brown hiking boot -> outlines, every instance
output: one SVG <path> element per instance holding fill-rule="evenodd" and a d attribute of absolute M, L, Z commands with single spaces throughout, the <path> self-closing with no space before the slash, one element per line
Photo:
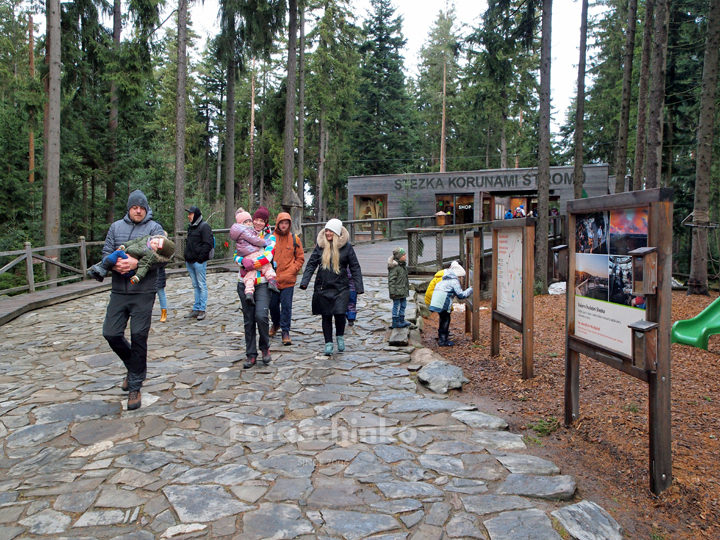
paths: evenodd
<path fill-rule="evenodd" d="M 280 326 L 272 325 L 269 331 L 269 335 L 270 337 L 274 337 L 280 329 Z"/>
<path fill-rule="evenodd" d="M 165 309 L 161 309 L 161 315 L 160 322 L 164 322 L 163 323 L 167 321 L 167 310 Z"/>
<path fill-rule="evenodd" d="M 135 410 L 141 408 L 141 393 L 138 389 L 138 391 L 133 391 L 129 393 L 128 398 L 128 402 L 127 406 L 128 410 Z"/>
<path fill-rule="evenodd" d="M 283 331 L 282 334 L 282 344 L 286 346 L 289 345 L 293 344 L 289 335 L 289 332 Z"/>
<path fill-rule="evenodd" d="M 121 390 L 125 392 L 127 392 L 129 388 L 128 381 L 128 377 L 126 376 L 123 380 L 121 384 Z"/>

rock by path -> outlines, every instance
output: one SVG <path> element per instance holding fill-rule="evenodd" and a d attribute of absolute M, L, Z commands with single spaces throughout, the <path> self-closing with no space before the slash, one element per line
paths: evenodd
<path fill-rule="evenodd" d="M 327 357 L 320 354 L 323 344 L 319 318 L 309 315 L 310 291 L 295 290 L 292 345 L 284 348 L 277 337 L 272 340 L 272 365 L 242 370 L 244 343 L 234 274 L 210 274 L 208 318 L 200 322 L 182 319 L 193 301 L 188 278 L 168 280 L 169 321 L 162 325 L 155 315 L 149 342 L 150 361 L 141 410 L 127 412 L 125 395 L 118 389 L 124 370 L 100 334 L 108 296 L 106 292 L 23 315 L 0 330 L 0 538 L 64 537 L 142 539 L 184 537 L 275 539 L 416 540 L 427 538 L 530 538 L 511 531 L 529 531 L 533 538 L 559 538 L 552 525 L 551 515 L 577 538 L 621 538 L 619 529 L 607 512 L 585 500 L 578 505 L 575 482 L 551 462 L 528 455 L 521 436 L 506 432 L 507 424 L 449 396 L 431 393 L 408 369 L 411 349 L 387 344 L 391 307 L 384 278 L 367 278 L 366 293 L 358 301 L 358 322 L 346 332 L 347 351 Z"/>

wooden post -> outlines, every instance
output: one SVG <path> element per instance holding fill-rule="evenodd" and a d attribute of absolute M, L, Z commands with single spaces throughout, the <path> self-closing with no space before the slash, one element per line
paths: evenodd
<path fill-rule="evenodd" d="M 350 239 L 350 243 L 353 244 L 355 243 L 355 223 L 350 223 L 349 225 L 350 229 L 349 231 Z M 302 244 L 305 245 L 305 244 L 306 243 Z"/>
<path fill-rule="evenodd" d="M 459 257 L 461 266 L 467 269 L 468 268 L 466 254 L 465 246 L 466 242 L 466 234 L 465 229 L 459 229 Z"/>
<path fill-rule="evenodd" d="M 373 220 L 370 221 L 371 229 L 371 243 L 375 244 L 375 221 Z"/>
<path fill-rule="evenodd" d="M 499 354 L 500 324 L 492 315 L 497 308 L 497 286 L 498 288 L 497 277 L 498 256 L 497 252 L 498 238 L 498 230 L 493 228 L 492 233 L 493 242 L 492 261 L 492 269 L 491 310 L 491 356 L 495 356 Z"/>
<path fill-rule="evenodd" d="M 535 227 L 534 223 L 532 225 L 523 227 L 522 287 L 522 334 L 522 379 L 528 379 L 534 376 L 533 364 L 534 328 L 534 253 Z"/>
<path fill-rule="evenodd" d="M 475 299 L 473 294 L 473 296 L 468 303 L 466 300 L 465 309 L 465 333 L 469 333 L 471 331 L 473 318 L 473 314 L 475 310 Z M 466 253 L 471 254 L 471 241 L 463 232 L 462 237 L 464 241 L 463 245 L 467 246 Z M 465 269 L 469 280 L 471 268 L 470 264 L 464 263 L 460 263 Z M 473 278 L 475 274 L 475 268 L 472 266 Z"/>
<path fill-rule="evenodd" d="M 569 348 L 569 341 L 566 339 L 565 362 L 565 400 L 564 413 L 566 426 L 572 424 L 577 418 L 579 414 L 579 353 Z M 575 289 L 575 244 L 569 246 L 570 254 L 568 258 L 568 275 L 566 285 L 566 331 L 570 336 L 575 334 L 575 313 L 574 294 L 570 294 Z M 568 221 L 569 231 L 575 231 L 576 219 L 575 214 L 568 214 Z M 575 242 L 575 238 L 568 237 L 569 242 Z"/>
<path fill-rule="evenodd" d="M 24 242 L 25 253 L 26 261 L 26 277 L 30 293 L 35 292 L 35 287 L 33 265 L 33 260 L 31 246 L 31 242 Z"/>
<path fill-rule="evenodd" d="M 410 267 L 416 267 L 418 263 L 418 253 L 417 246 L 418 236 L 419 232 L 412 230 L 408 232 L 408 261 Z"/>
<path fill-rule="evenodd" d="M 482 275 L 484 255 L 483 238 L 483 229 L 481 226 L 480 231 L 473 232 L 472 246 L 473 262 L 473 299 L 472 334 L 472 340 L 475 341 L 479 340 L 480 331 L 479 318 L 480 284 Z"/>
<path fill-rule="evenodd" d="M 444 229 L 440 229 L 436 234 L 436 262 L 437 270 L 441 270 L 443 267 L 443 243 Z"/>
<path fill-rule="evenodd" d="M 84 280 L 88 279 L 87 272 L 87 253 L 86 240 L 84 236 L 79 236 L 80 249 L 79 258 L 80 268 L 82 272 L 82 279 Z"/>
<path fill-rule="evenodd" d="M 671 282 L 672 264 L 673 203 L 664 201 L 650 204 L 650 219 L 648 235 L 648 245 L 657 247 L 658 265 L 657 280 L 657 294 L 646 296 L 648 320 L 657 321 L 659 325 L 657 348 L 657 370 L 650 373 L 649 388 L 649 458 L 651 491 L 658 495 L 672 484 L 671 415 L 671 375 L 670 352 L 672 286 Z"/>

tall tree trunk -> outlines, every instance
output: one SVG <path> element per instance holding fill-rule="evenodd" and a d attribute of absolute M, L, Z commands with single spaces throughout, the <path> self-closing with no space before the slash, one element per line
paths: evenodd
<path fill-rule="evenodd" d="M 209 108 L 206 104 L 205 111 L 206 116 L 205 141 L 205 166 L 203 184 L 202 188 L 205 200 L 210 201 L 210 166 L 211 144 L 210 123 L 211 125 Z"/>
<path fill-rule="evenodd" d="M 648 104 L 648 94 L 650 71 L 650 59 L 651 55 L 654 11 L 654 0 L 646 0 L 645 7 L 645 20 L 643 32 L 643 39 L 640 74 L 639 79 L 638 108 L 635 155 L 632 190 L 640 190 L 644 188 L 645 180 L 645 162 L 647 143 L 646 136 Z"/>
<path fill-rule="evenodd" d="M 45 174 L 46 180 L 44 222 L 45 245 L 60 245 L 61 202 L 60 197 L 60 126 L 61 104 L 61 6 L 59 0 L 47 0 L 47 34 L 46 39 L 49 49 L 48 99 L 47 114 L 47 136 L 44 142 L 47 149 L 47 156 L 45 164 Z M 48 265 L 47 269 L 48 279 L 53 280 L 57 278 L 58 267 L 54 265 Z M 50 257 L 59 257 L 59 250 L 48 250 L 46 254 Z"/>
<path fill-rule="evenodd" d="M 215 199 L 216 201 L 220 199 L 221 187 L 221 181 L 222 159 L 222 140 L 221 133 L 218 133 L 218 150 L 217 154 L 216 175 L 216 182 Z"/>
<path fill-rule="evenodd" d="M 29 174 L 29 183 L 34 184 L 35 166 L 34 118 L 33 110 L 30 110 L 28 128 L 29 134 L 29 148 L 28 152 L 29 160 L 28 166 Z M 29 14 L 28 28 L 29 34 L 29 44 L 28 48 L 29 52 L 29 69 L 30 79 L 34 82 L 35 76 L 34 43 L 34 27 L 32 14 Z"/>
<path fill-rule="evenodd" d="M 255 60 L 254 57 L 252 62 L 251 83 L 251 112 L 249 132 L 250 144 L 250 160 L 249 167 L 248 190 L 248 208 L 252 208 L 254 204 L 254 145 L 255 123 Z"/>
<path fill-rule="evenodd" d="M 284 135 L 283 178 L 283 191 L 282 206 L 284 211 L 291 214 L 293 230 L 295 234 L 300 232 L 299 226 L 301 219 L 301 203 L 294 189 L 294 154 L 295 128 L 297 57 L 297 0 L 288 0 L 289 17 L 288 30 L 288 58 L 287 81 L 287 94 L 285 114 Z"/>
<path fill-rule="evenodd" d="M 704 60 L 699 124 L 697 137 L 698 145 L 696 156 L 696 174 L 693 216 L 693 224 L 701 226 L 692 228 L 692 248 L 690 276 L 688 282 L 688 295 L 695 294 L 708 295 L 708 270 L 707 266 L 708 246 L 708 231 L 707 226 L 710 220 L 709 213 L 713 137 L 718 73 L 718 52 L 720 45 L 720 0 L 711 0 L 708 16 L 706 46 Z"/>
<path fill-rule="evenodd" d="M 584 117 L 585 95 L 586 56 L 587 24 L 588 0 L 582 0 L 581 17 L 579 63 L 578 67 L 576 117 L 575 120 L 575 140 L 573 190 L 575 199 L 581 199 L 582 195 L 584 179 L 583 171 L 584 155 Z"/>
<path fill-rule="evenodd" d="M 235 162 L 235 88 L 236 66 L 234 55 L 228 62 L 227 76 L 226 130 L 225 159 L 225 227 L 229 229 L 235 221 L 235 182 L 234 178 Z"/>
<path fill-rule="evenodd" d="M 487 131 L 486 148 L 486 158 L 485 162 L 486 166 L 486 170 L 490 168 L 490 156 L 489 158 L 490 150 L 490 139 L 491 131 L 488 127 Z"/>
<path fill-rule="evenodd" d="M 618 193 L 625 191 L 625 181 L 627 169 L 627 144 L 629 124 L 631 89 L 633 60 L 635 44 L 635 35 L 637 15 L 637 0 L 629 0 L 628 5 L 628 21 L 624 53 L 623 78 L 621 102 L 621 114 L 615 164 L 616 186 L 615 191 Z"/>
<path fill-rule="evenodd" d="M 521 110 L 519 114 L 519 123 L 518 136 L 521 137 L 522 135 L 523 115 L 523 111 Z M 519 156 L 516 152 L 515 159 L 515 167 L 516 169 L 520 167 Z"/>
<path fill-rule="evenodd" d="M 324 142 L 323 159 L 325 163 L 324 171 L 323 176 L 323 184 L 325 184 L 325 181 L 328 175 L 327 168 L 327 159 L 329 148 L 329 135 L 330 131 L 326 124 Z M 321 201 L 322 203 L 322 222 L 327 221 L 328 217 L 327 202 L 327 196 L 324 196 Z"/>
<path fill-rule="evenodd" d="M 176 141 L 175 170 L 174 229 L 176 234 L 183 229 L 186 222 L 185 205 L 185 163 L 186 93 L 187 61 L 186 53 L 187 41 L 187 0 L 179 0 L 178 23 L 177 89 L 176 104 Z"/>
<path fill-rule="evenodd" d="M 263 103 L 261 121 L 261 159 L 260 168 L 259 191 L 259 197 L 260 205 L 264 205 L 264 188 L 265 172 L 266 150 L 265 130 L 266 126 L 267 82 L 267 63 L 263 72 Z"/>
<path fill-rule="evenodd" d="M 507 152 L 507 142 L 506 131 L 507 117 L 505 113 L 503 113 L 503 118 L 501 131 L 500 146 L 500 169 L 508 169 Z"/>
<path fill-rule="evenodd" d="M 440 172 L 446 172 L 446 93 L 447 61 L 443 58 L 444 63 L 443 66 L 443 83 L 442 106 L 442 117 L 441 136 L 440 159 Z"/>
<path fill-rule="evenodd" d="M 674 157 L 674 152 L 672 152 L 674 132 L 674 112 L 673 107 L 667 107 L 666 122 L 666 127 L 664 139 L 664 147 L 666 159 L 666 165 L 665 174 L 661 176 L 661 183 L 662 187 L 667 187 L 671 185 L 672 174 L 673 170 L 672 165 Z"/>
<path fill-rule="evenodd" d="M 325 157 L 324 150 L 325 146 L 324 142 L 325 138 L 325 104 L 323 103 L 321 107 L 319 122 L 318 149 L 319 149 L 318 156 L 317 176 L 316 197 L 315 203 L 316 213 L 316 222 L 322 222 L 323 217 L 324 181 L 324 175 Z"/>
<path fill-rule="evenodd" d="M 650 90 L 648 121 L 647 170 L 647 189 L 659 188 L 662 162 L 663 132 L 663 113 L 666 72 L 667 38 L 669 18 L 668 0 L 656 0 L 655 8 L 652 55 L 651 60 L 652 76 Z"/>
<path fill-rule="evenodd" d="M 536 228 L 535 251 L 535 281 L 538 285 L 542 294 L 547 294 L 548 242 L 549 220 L 548 222 L 549 202 L 550 160 L 550 96 L 551 54 L 552 0 L 544 0 L 542 4 L 541 72 L 540 93 L 539 157 L 537 182 L 538 186 L 538 219 Z"/>
<path fill-rule="evenodd" d="M 106 183 L 106 199 L 107 203 L 106 214 L 106 220 L 108 224 L 114 222 L 115 198 L 115 178 L 117 155 L 118 102 L 118 96 L 117 85 L 114 79 L 111 81 L 110 96 L 110 111 L 109 118 L 110 140 L 110 146 L 108 160 L 108 173 Z M 121 0 L 114 0 L 113 5 L 113 50 L 115 55 L 119 55 L 121 36 L 122 23 L 121 12 Z"/>
<path fill-rule="evenodd" d="M 305 129 L 305 7 L 303 2 L 300 6 L 300 31 L 299 54 L 299 78 L 298 83 L 299 87 L 298 98 L 298 167 L 297 193 L 301 206 L 301 210 L 300 214 L 302 219 L 305 199 L 305 178 L 304 163 Z"/>

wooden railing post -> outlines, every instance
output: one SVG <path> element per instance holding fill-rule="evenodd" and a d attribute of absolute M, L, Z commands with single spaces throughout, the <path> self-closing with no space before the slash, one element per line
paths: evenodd
<path fill-rule="evenodd" d="M 355 243 L 355 224 L 354 222 L 349 224 L 350 229 L 349 231 L 350 239 L 350 243 L 353 244 Z"/>
<path fill-rule="evenodd" d="M 86 240 L 84 236 L 79 237 L 80 248 L 79 258 L 80 268 L 82 272 L 82 279 L 85 280 L 87 279 L 87 253 Z"/>
<path fill-rule="evenodd" d="M 375 244 L 375 220 L 371 220 L 371 224 L 370 222 L 371 228 L 371 243 Z"/>
<path fill-rule="evenodd" d="M 30 293 L 35 292 L 35 287 L 33 266 L 33 262 L 32 251 L 30 242 L 24 242 L 24 245 L 26 257 L 26 277 Z"/>
<path fill-rule="evenodd" d="M 416 267 L 418 262 L 417 240 L 418 232 L 411 230 L 408 233 L 408 261 L 410 267 Z"/>
<path fill-rule="evenodd" d="M 444 229 L 440 229 L 436 234 L 436 262 L 437 270 L 441 270 L 443 267 L 443 245 Z"/>
<path fill-rule="evenodd" d="M 459 255 L 460 263 L 463 267 L 467 269 L 468 265 L 467 266 L 466 249 L 465 251 L 466 243 L 466 229 L 461 229 L 458 231 L 459 235 Z"/>

